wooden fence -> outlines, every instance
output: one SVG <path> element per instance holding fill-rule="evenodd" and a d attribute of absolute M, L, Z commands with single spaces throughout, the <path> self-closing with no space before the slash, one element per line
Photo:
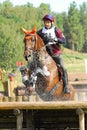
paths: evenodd
<path fill-rule="evenodd" d="M 72 83 L 76 91 L 75 97 L 73 101 L 67 101 L 69 100 L 63 101 L 43 101 L 35 91 L 32 95 L 16 95 L 14 90 L 17 86 L 15 80 L 9 80 L 4 84 L 4 88 L 5 92 L 4 95 L 0 96 L 0 111 L 5 111 L 5 110 L 9 111 L 10 110 L 14 110 L 17 119 L 16 123 L 16 130 L 22 130 L 23 119 L 24 115 L 23 114 L 23 110 L 36 110 L 34 111 L 41 110 L 61 110 L 59 111 L 66 110 L 76 110 L 77 116 L 78 114 L 79 124 L 79 130 L 86 130 L 87 128 L 85 122 L 87 119 L 85 116 L 85 115 L 87 112 L 87 90 L 86 88 L 87 84 L 85 83 L 83 87 L 81 85 L 83 84 L 77 82 L 77 85 L 76 83 Z M 27 118 L 26 116 L 27 120 L 27 129 L 31 130 L 35 127 L 30 124 L 29 126 L 29 124 L 31 122 L 33 121 L 30 119 L 34 118 L 32 117 Z M 30 125 L 33 126 L 31 128 Z"/>

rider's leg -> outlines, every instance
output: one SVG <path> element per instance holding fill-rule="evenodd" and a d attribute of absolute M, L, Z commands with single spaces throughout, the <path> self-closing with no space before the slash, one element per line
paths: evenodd
<path fill-rule="evenodd" d="M 70 89 L 68 87 L 68 77 L 67 72 L 64 67 L 63 69 L 62 67 L 63 75 L 63 89 L 64 93 L 70 93 Z"/>
<path fill-rule="evenodd" d="M 59 68 L 59 64 L 62 70 L 63 75 L 62 73 L 63 86 L 63 89 L 64 93 L 70 93 L 70 89 L 68 87 L 68 75 L 66 69 L 65 69 L 63 60 L 62 55 L 57 55 L 52 57 L 54 61 L 55 61 Z"/>

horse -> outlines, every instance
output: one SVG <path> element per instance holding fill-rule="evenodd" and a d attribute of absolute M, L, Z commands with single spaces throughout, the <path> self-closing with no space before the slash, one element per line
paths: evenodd
<path fill-rule="evenodd" d="M 31 30 L 27 30 L 23 28 L 21 28 L 22 32 L 25 34 L 24 39 L 24 47 L 25 45 L 24 53 L 24 57 L 27 61 L 28 63 L 28 67 L 29 81 L 30 85 L 35 88 L 35 90 L 42 99 L 46 101 L 49 100 L 49 101 L 60 100 L 73 100 L 74 98 L 74 93 L 75 93 L 74 89 L 70 84 L 69 87 L 71 92 L 72 93 L 68 94 L 63 93 L 63 85 L 62 76 L 61 67 L 59 67 L 59 71 L 56 64 L 52 58 L 48 53 L 46 49 L 46 46 L 41 38 L 37 33 L 36 31 L 36 27 L 35 27 Z"/>

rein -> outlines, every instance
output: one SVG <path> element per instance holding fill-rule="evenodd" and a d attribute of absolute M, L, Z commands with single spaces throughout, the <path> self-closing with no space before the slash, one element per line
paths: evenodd
<path fill-rule="evenodd" d="M 31 39 L 32 45 L 34 41 L 34 47 L 31 48 L 25 45 L 25 50 L 29 51 L 30 53 L 32 50 L 33 54 L 36 53 L 35 49 L 36 37 L 35 38 L 36 34 L 26 34 L 25 37 L 24 42 L 26 45 L 26 40 L 27 40 Z M 31 37 L 34 36 L 33 38 Z"/>
<path fill-rule="evenodd" d="M 33 39 L 31 42 L 33 41 L 34 42 L 34 47 L 33 48 L 29 48 L 28 46 L 25 46 L 25 50 L 27 50 L 27 51 L 33 51 L 33 54 L 39 53 L 40 51 L 44 50 L 45 47 L 46 47 L 47 45 L 42 46 L 39 50 L 35 50 L 35 47 L 36 47 L 36 40 L 37 40 L 36 34 L 26 34 L 24 41 L 25 42 L 25 40 L 28 40 L 32 38 L 32 36 L 34 36 Z M 31 36 L 31 37 L 30 36 Z M 29 38 L 30 37 L 30 38 Z"/>
<path fill-rule="evenodd" d="M 30 57 L 34 57 L 34 56 L 37 57 L 36 59 L 38 59 L 39 55 L 41 55 L 43 52 L 44 51 L 44 53 L 43 56 L 40 56 L 40 58 L 39 59 L 40 61 L 43 61 L 43 59 L 44 59 L 48 57 L 48 53 L 47 54 L 45 53 L 46 52 L 46 48 L 47 46 L 50 46 L 50 49 L 51 49 L 51 46 L 50 45 L 56 44 L 56 42 L 54 41 L 48 43 L 48 44 L 44 44 L 43 40 L 40 37 L 38 37 L 37 33 L 34 33 L 34 34 L 27 34 L 25 35 L 25 44 L 26 44 L 26 40 L 27 40 L 27 42 L 30 40 L 31 40 L 30 42 L 32 42 L 30 43 L 31 44 L 31 47 L 29 47 L 28 45 L 27 46 L 25 45 L 25 49 L 27 51 L 26 58 L 27 60 L 30 60 Z M 52 48 L 52 50 L 55 48 Z M 45 56 L 44 54 L 46 54 Z M 38 40 L 39 39 L 39 40 Z M 44 56 L 44 57 L 43 57 Z M 43 57 L 43 58 L 42 57 Z"/>

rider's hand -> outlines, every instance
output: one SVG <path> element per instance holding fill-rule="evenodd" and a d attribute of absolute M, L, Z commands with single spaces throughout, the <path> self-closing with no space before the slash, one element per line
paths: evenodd
<path fill-rule="evenodd" d="M 43 35 L 43 40 L 46 42 L 44 43 L 53 42 L 53 39 L 49 36 L 46 34 Z"/>
<path fill-rule="evenodd" d="M 49 41 L 50 42 L 54 44 L 56 44 L 58 42 L 58 38 L 50 38 Z"/>
<path fill-rule="evenodd" d="M 58 42 L 58 38 L 54 38 L 54 42 Z"/>
<path fill-rule="evenodd" d="M 48 45 L 52 45 L 54 43 L 52 42 L 48 42 Z"/>
<path fill-rule="evenodd" d="M 45 40 L 48 44 L 48 42 L 52 42 L 53 40 L 53 39 L 49 37 L 45 37 Z"/>

